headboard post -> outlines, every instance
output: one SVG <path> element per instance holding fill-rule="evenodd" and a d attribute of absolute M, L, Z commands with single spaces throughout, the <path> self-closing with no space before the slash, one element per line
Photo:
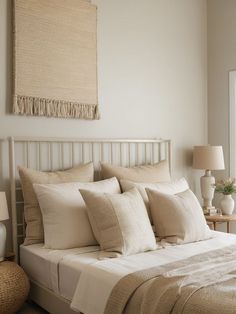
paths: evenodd
<path fill-rule="evenodd" d="M 12 232 L 12 243 L 13 251 L 15 255 L 15 261 L 18 262 L 18 242 L 17 221 L 16 200 L 16 189 L 15 170 L 16 172 L 15 165 L 15 153 L 14 138 L 10 136 L 9 141 L 9 169 L 10 179 L 11 199 L 11 212 Z"/>

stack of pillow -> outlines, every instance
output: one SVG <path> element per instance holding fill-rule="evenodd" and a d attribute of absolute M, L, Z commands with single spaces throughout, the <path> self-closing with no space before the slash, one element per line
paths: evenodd
<path fill-rule="evenodd" d="M 181 244 L 203 240 L 210 237 L 210 232 L 205 220 L 201 207 L 196 197 L 190 189 L 184 178 L 176 181 L 171 181 L 167 160 L 156 164 L 129 168 L 101 164 L 101 170 L 104 180 L 93 183 L 94 175 L 93 163 L 90 163 L 64 171 L 52 172 L 40 172 L 19 166 L 19 172 L 21 180 L 25 206 L 24 210 L 26 225 L 26 232 L 25 245 L 44 242 L 45 248 L 56 249 L 66 249 L 100 244 L 101 250 L 99 257 L 103 258 L 134 254 L 157 249 L 156 240 L 153 228 L 157 237 L 172 243 Z"/>

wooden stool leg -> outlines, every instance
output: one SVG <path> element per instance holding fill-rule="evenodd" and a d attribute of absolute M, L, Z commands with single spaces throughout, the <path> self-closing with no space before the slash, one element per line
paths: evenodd
<path fill-rule="evenodd" d="M 227 233 L 230 233 L 230 222 L 228 220 L 227 225 Z"/>
<path fill-rule="evenodd" d="M 213 229 L 216 230 L 216 222 L 213 222 Z"/>

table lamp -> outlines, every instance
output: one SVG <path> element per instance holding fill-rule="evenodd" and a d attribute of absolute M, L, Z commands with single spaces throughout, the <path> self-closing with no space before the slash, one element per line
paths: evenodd
<path fill-rule="evenodd" d="M 5 192 L 0 192 L 0 262 L 4 260 L 5 256 L 6 238 L 6 228 L 5 226 L 1 221 L 9 219 L 9 217 L 7 203 Z"/>
<path fill-rule="evenodd" d="M 193 168 L 197 169 L 201 169 L 205 170 L 205 175 L 201 177 L 200 181 L 202 198 L 203 198 L 203 205 L 204 213 L 209 213 L 211 209 L 215 209 L 212 205 L 212 200 L 214 196 L 214 190 L 215 178 L 211 174 L 211 170 L 220 170 L 225 169 L 224 163 L 224 159 L 222 146 L 213 146 L 207 145 L 209 146 L 194 146 L 193 155 Z"/>

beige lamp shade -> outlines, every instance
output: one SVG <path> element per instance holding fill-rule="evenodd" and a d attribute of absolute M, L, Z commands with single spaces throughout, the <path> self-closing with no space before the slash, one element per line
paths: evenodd
<path fill-rule="evenodd" d="M 7 203 L 6 196 L 5 192 L 0 192 L 0 221 L 6 220 L 9 219 L 9 216 Z"/>
<path fill-rule="evenodd" d="M 194 147 L 193 156 L 193 168 L 197 169 L 212 170 L 218 170 L 225 169 L 223 151 L 222 146 L 213 146 L 207 145 L 209 146 L 196 146 Z"/>

